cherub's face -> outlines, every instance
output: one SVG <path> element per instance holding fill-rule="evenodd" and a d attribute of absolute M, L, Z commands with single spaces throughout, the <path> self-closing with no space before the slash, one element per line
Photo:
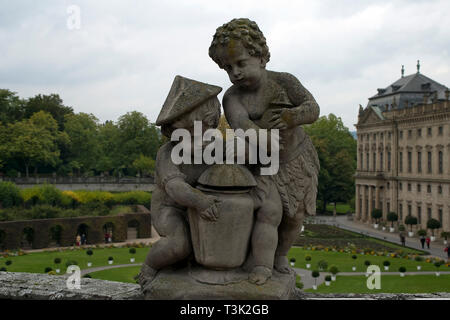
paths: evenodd
<path fill-rule="evenodd" d="M 231 82 L 237 86 L 246 89 L 256 89 L 259 85 L 263 74 L 265 70 L 265 62 L 263 58 L 251 56 L 246 48 L 242 45 L 240 41 L 230 41 L 227 47 L 223 47 L 219 52 L 220 59 L 222 63 L 223 69 L 227 72 Z"/>

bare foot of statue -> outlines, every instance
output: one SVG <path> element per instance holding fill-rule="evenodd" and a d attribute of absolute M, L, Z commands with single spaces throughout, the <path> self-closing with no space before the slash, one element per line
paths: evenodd
<path fill-rule="evenodd" d="M 249 282 L 258 285 L 262 285 L 267 282 L 268 279 L 270 278 L 272 274 L 272 270 L 266 267 L 262 266 L 255 266 L 249 276 Z"/>
<path fill-rule="evenodd" d="M 275 259 L 274 263 L 274 267 L 278 272 L 286 274 L 290 273 L 291 271 L 287 257 L 288 256 L 276 256 Z"/>
<path fill-rule="evenodd" d="M 150 284 L 155 277 L 158 271 L 145 264 L 143 264 L 140 272 L 137 276 L 136 278 L 137 278 L 139 284 L 145 293 L 146 289 L 146 286 Z"/>

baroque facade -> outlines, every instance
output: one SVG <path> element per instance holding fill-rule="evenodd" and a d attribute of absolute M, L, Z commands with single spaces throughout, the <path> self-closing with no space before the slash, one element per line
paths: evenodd
<path fill-rule="evenodd" d="M 371 213 L 374 208 L 382 209 L 384 222 L 389 211 L 398 213 L 399 222 L 403 224 L 408 214 L 418 218 L 417 228 L 426 229 L 427 221 L 431 218 L 441 221 L 441 231 L 450 231 L 450 112 L 449 89 L 433 80 L 421 74 L 418 62 L 417 73 L 404 77 L 402 67 L 402 77 L 385 89 L 378 89 L 378 93 L 369 99 L 368 105 L 364 109 L 360 106 L 357 127 L 357 171 L 355 176 L 356 192 L 355 204 L 356 208 L 355 220 L 368 223 L 372 222 Z"/>

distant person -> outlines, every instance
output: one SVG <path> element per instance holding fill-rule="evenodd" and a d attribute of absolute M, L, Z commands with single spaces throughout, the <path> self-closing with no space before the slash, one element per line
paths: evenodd
<path fill-rule="evenodd" d="M 109 235 L 108 232 L 105 232 L 104 239 L 105 237 L 105 243 L 108 243 L 109 239 Z"/>
<path fill-rule="evenodd" d="M 112 243 L 112 231 L 109 232 L 108 242 L 111 243 Z"/>
<path fill-rule="evenodd" d="M 81 239 L 81 245 L 85 245 L 87 241 L 86 240 L 86 235 L 84 234 L 82 234 Z"/>
<path fill-rule="evenodd" d="M 448 256 L 447 260 L 450 260 L 450 244 L 447 244 L 447 246 L 444 250 L 446 253 L 447 251 L 447 258 Z"/>
<path fill-rule="evenodd" d="M 81 238 L 79 234 L 77 234 L 76 239 L 76 246 L 80 246 Z"/>
<path fill-rule="evenodd" d="M 400 235 L 400 239 L 402 246 L 405 246 L 406 239 L 404 234 L 402 232 Z"/>
<path fill-rule="evenodd" d="M 423 250 L 424 249 L 425 241 L 425 236 L 421 235 L 423 236 L 420 236 L 420 240 L 421 244 Z"/>
<path fill-rule="evenodd" d="M 430 249 L 430 244 L 431 240 L 429 236 L 427 236 L 426 239 L 427 248 Z"/>

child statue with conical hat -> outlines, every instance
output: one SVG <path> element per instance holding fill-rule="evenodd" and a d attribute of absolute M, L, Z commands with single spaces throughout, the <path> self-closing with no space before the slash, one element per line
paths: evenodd
<path fill-rule="evenodd" d="M 152 194 L 151 209 L 152 224 L 162 238 L 153 245 L 146 258 L 138 278 L 144 292 L 160 269 L 174 264 L 188 257 L 192 251 L 190 235 L 186 215 L 186 208 L 193 208 L 204 219 L 212 221 L 217 220 L 217 205 L 219 201 L 216 197 L 207 195 L 193 187 L 199 177 L 208 166 L 204 163 L 192 165 L 175 165 L 170 156 L 176 143 L 169 141 L 160 148 L 157 154 L 155 176 L 155 189 Z M 182 77 L 176 76 L 156 123 L 161 126 L 162 133 L 170 139 L 173 131 L 177 129 L 187 129 L 193 137 L 193 129 L 194 121 L 201 121 L 203 129 L 216 128 L 219 122 L 221 105 L 217 97 L 222 88 Z"/>

